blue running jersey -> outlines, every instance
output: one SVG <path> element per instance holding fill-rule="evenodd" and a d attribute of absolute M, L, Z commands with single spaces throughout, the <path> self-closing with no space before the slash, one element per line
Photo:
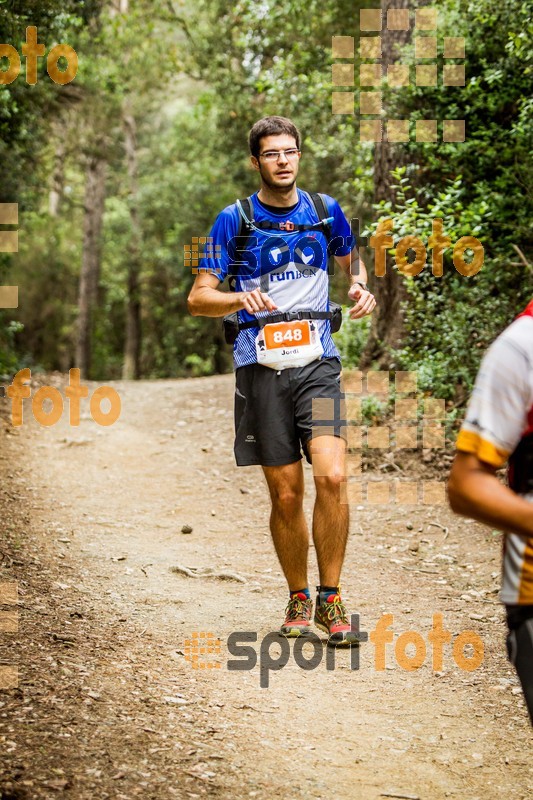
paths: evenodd
<path fill-rule="evenodd" d="M 235 238 L 239 233 L 241 217 L 236 202 L 223 210 L 218 216 L 210 233 L 211 254 L 200 261 L 199 270 L 215 274 L 222 283 L 226 277 L 236 276 L 235 291 L 251 291 L 258 288 L 269 295 L 278 308 L 276 312 L 263 311 L 254 316 L 243 310 L 238 312 L 240 321 L 244 322 L 282 312 L 304 310 L 327 311 L 329 306 L 328 260 L 326 235 L 320 230 L 304 231 L 252 230 L 244 252 L 237 252 Z M 252 196 L 255 221 L 291 222 L 297 225 L 318 223 L 317 215 L 311 199 L 307 193 L 297 190 L 298 202 L 292 212 L 272 213 L 261 204 L 256 193 Z M 332 253 L 339 256 L 349 254 L 356 244 L 348 222 L 337 201 L 326 195 L 322 195 L 326 203 L 328 216 L 332 217 L 330 247 Z M 257 362 L 255 340 L 259 329 L 250 328 L 239 332 L 234 345 L 234 368 Z M 324 352 L 322 358 L 340 357 L 332 338 L 329 320 L 316 320 Z"/>

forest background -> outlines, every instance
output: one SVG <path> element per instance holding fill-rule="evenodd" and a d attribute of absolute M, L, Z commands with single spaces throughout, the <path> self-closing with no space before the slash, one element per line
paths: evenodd
<path fill-rule="evenodd" d="M 12 84 L 0 86 L 0 203 L 19 203 L 19 226 L 19 249 L 15 254 L 0 253 L 0 285 L 19 286 L 19 308 L 0 310 L 0 378 L 9 379 L 18 368 L 66 372 L 75 365 L 91 380 L 202 376 L 231 370 L 231 350 L 223 341 L 221 321 L 189 316 L 185 301 L 194 277 L 184 262 L 184 246 L 207 234 L 219 210 L 258 188 L 245 145 L 252 122 L 268 113 L 292 117 L 304 135 L 299 187 L 336 196 L 347 217 L 361 220 L 361 232 L 371 236 L 380 217 L 392 217 L 394 241 L 410 233 L 428 243 L 433 219 L 440 218 L 452 244 L 463 236 L 476 236 L 485 248 L 481 272 L 468 278 L 454 269 L 451 246 L 445 251 L 443 277 L 432 275 L 430 249 L 426 268 L 414 278 L 401 274 L 390 251 L 385 278 L 369 277 L 381 310 L 371 321 L 346 322 L 336 338 L 347 365 L 417 371 L 420 390 L 448 400 L 451 408 L 463 408 L 485 348 L 531 298 L 533 282 L 531 259 L 531 27 L 528 4 L 519 0 L 446 0 L 438 4 L 438 86 L 383 87 L 383 119 L 431 120 L 439 120 L 438 142 L 373 143 L 359 141 L 359 92 L 332 84 L 332 36 L 354 36 L 356 76 L 359 72 L 359 9 L 379 7 L 376 0 L 307 0 L 222 2 L 218 0 L 13 1 L 0 0 L 0 40 L 22 52 L 27 26 L 34 25 L 47 51 L 60 42 L 75 48 L 80 66 L 73 82 L 59 86 L 48 77 L 45 58 L 39 58 L 37 84 L 26 84 L 24 57 L 20 75 Z M 381 9 L 410 8 L 410 30 L 382 31 L 383 66 L 400 61 L 416 69 L 414 10 L 430 3 L 383 0 Z M 443 37 L 465 37 L 467 58 L 446 62 L 466 65 L 465 86 L 442 86 Z M 444 119 L 465 119 L 465 142 L 443 143 L 441 131 Z M 355 114 L 332 114 L 332 92 L 355 92 Z M 346 287 L 338 274 L 331 279 L 331 298 L 347 305 Z M 362 247 L 362 256 L 372 266 L 374 251 Z"/>

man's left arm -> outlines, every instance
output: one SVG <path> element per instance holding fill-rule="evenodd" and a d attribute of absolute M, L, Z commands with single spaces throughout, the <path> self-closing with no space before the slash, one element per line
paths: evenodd
<path fill-rule="evenodd" d="M 376 305 L 376 301 L 374 297 L 366 287 L 367 281 L 367 270 L 355 246 L 351 252 L 345 255 L 335 255 L 334 257 L 336 262 L 350 280 L 350 288 L 348 292 L 348 297 L 356 303 L 350 310 L 349 313 L 350 319 L 358 319 L 372 313 Z"/>
<path fill-rule="evenodd" d="M 357 243 L 351 229 L 350 225 L 337 201 L 332 198 L 328 198 L 328 209 L 332 215 L 333 219 L 330 244 L 331 250 L 336 262 L 346 275 L 350 282 L 348 296 L 355 304 L 349 311 L 350 319 L 358 319 L 372 313 L 376 305 L 375 297 L 367 289 L 367 270 L 357 250 Z"/>

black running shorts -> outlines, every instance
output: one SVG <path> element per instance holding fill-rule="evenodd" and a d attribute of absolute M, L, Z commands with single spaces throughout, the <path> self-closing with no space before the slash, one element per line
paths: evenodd
<path fill-rule="evenodd" d="M 508 632 L 507 640 L 507 650 L 509 659 L 514 666 L 521 683 L 532 726 L 533 724 L 533 605 L 506 605 Z"/>
<path fill-rule="evenodd" d="M 302 368 L 291 368 L 279 371 L 255 363 L 236 369 L 235 412 L 235 430 L 236 434 L 234 450 L 237 465 L 242 466 L 256 465 L 269 466 L 285 465 L 300 460 L 302 447 L 309 462 L 307 444 L 313 436 L 329 434 L 345 438 L 340 412 L 341 389 L 340 382 L 341 365 L 338 357 L 315 361 Z M 331 402 L 315 405 L 315 419 L 313 419 L 313 401 L 317 398 L 329 398 Z"/>

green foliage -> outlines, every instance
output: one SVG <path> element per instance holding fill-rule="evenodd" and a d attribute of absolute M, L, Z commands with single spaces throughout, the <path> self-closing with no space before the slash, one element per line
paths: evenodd
<path fill-rule="evenodd" d="M 345 368 L 355 368 L 358 366 L 368 335 L 370 328 L 370 318 L 366 317 L 359 320 L 351 320 L 349 316 L 349 309 L 343 307 L 343 322 L 339 331 L 332 336 L 341 356 L 343 364 Z"/>
<path fill-rule="evenodd" d="M 362 397 L 361 404 L 361 413 L 363 424 L 376 425 L 383 421 L 387 413 L 388 406 L 387 402 L 382 401 L 372 394 Z"/>
<path fill-rule="evenodd" d="M 420 389 L 462 403 L 470 390 L 485 348 L 522 308 L 533 294 L 532 267 L 526 265 L 516 248 L 525 253 L 531 266 L 531 95 L 531 22 L 529 5 L 519 0 L 506 0 L 496 5 L 486 0 L 465 3 L 449 0 L 439 7 L 439 36 L 466 36 L 466 87 L 423 87 L 412 85 L 400 92 L 385 89 L 389 117 L 420 119 L 465 119 L 467 136 L 464 143 L 421 144 L 413 141 L 405 146 L 405 167 L 392 174 L 396 185 L 396 202 L 376 206 L 375 215 L 394 219 L 394 239 L 413 234 L 428 243 L 433 218 L 441 218 L 453 244 L 461 236 L 473 235 L 483 243 L 485 261 L 480 274 L 464 278 L 453 267 L 450 248 L 445 252 L 444 278 L 431 276 L 429 263 L 420 276 L 405 279 L 408 299 L 404 307 L 406 336 L 394 351 L 393 366 L 417 371 Z M 439 49 L 438 70 L 441 74 L 443 59 Z M 411 61 L 414 65 L 414 45 L 411 45 Z"/>
<path fill-rule="evenodd" d="M 405 277 L 408 299 L 404 306 L 406 338 L 394 352 L 393 368 L 417 371 L 419 389 L 442 399 L 462 398 L 471 389 L 481 356 L 490 343 L 526 303 L 531 287 L 523 268 L 502 269 L 505 262 L 497 242 L 490 240 L 490 227 L 493 211 L 485 199 L 475 196 L 469 200 L 469 193 L 461 175 L 450 181 L 423 206 L 418 201 L 406 175 L 406 166 L 393 171 L 396 199 L 394 203 L 384 202 L 375 207 L 381 218 L 391 218 L 395 221 L 392 234 L 395 241 L 407 235 L 416 236 L 428 246 L 428 261 L 422 273 L 414 277 Z M 453 245 L 462 237 L 472 235 L 484 244 L 484 263 L 478 275 L 466 277 L 457 271 L 452 260 Z M 442 219 L 444 234 L 450 237 L 451 246 L 444 251 L 443 277 L 435 277 L 431 271 L 431 257 L 428 244 L 434 219 Z"/>
<path fill-rule="evenodd" d="M 30 213 L 38 207 L 50 172 L 45 168 L 52 121 L 59 117 L 66 90 L 52 82 L 46 71 L 46 58 L 38 58 L 37 85 L 27 85 L 24 61 L 23 57 L 20 74 L 12 84 L 0 86 L 0 203 L 17 202 L 19 206 L 19 225 L 24 225 L 21 237 L 21 250 L 35 247 L 53 258 L 47 261 L 49 282 L 40 269 L 42 263 L 30 258 L 25 261 L 21 255 L 0 257 L 0 284 L 7 283 L 18 285 L 21 304 L 19 311 L 0 312 L 0 372 L 11 372 L 23 363 L 35 363 L 40 357 L 38 341 L 48 339 L 52 361 L 58 356 L 58 340 L 64 332 L 63 326 L 54 327 L 57 321 L 54 314 L 47 319 L 54 332 L 46 334 L 40 328 L 42 313 L 34 313 L 34 308 L 56 306 L 61 300 L 45 300 L 58 278 L 57 272 L 52 279 L 55 238 L 45 223 L 38 231 Z M 42 0 L 38 3 L 9 2 L 0 4 L 0 42 L 14 46 L 21 55 L 27 26 L 37 26 L 38 42 L 45 45 L 46 53 L 58 42 L 74 45 L 74 36 L 98 10 L 98 4 L 89 0 L 82 2 L 71 0 Z M 25 288 L 35 288 L 32 277 L 36 278 L 41 294 L 34 305 L 29 298 Z M 5 69 L 5 61 L 1 59 L 1 68 Z M 63 221 L 64 228 L 72 223 Z M 19 320 L 23 314 L 24 324 Z"/>
<path fill-rule="evenodd" d="M 77 264 L 80 260 L 80 243 L 81 220 L 78 227 L 72 228 L 72 219 L 54 218 L 27 211 L 24 216 L 24 235 L 20 237 L 19 253 L 11 263 L 11 269 L 7 277 L 8 283 L 19 285 L 19 309 L 9 313 L 18 320 L 30 318 L 33 324 L 26 326 L 20 325 L 17 330 L 18 354 L 29 365 L 37 365 L 43 369 L 67 371 L 71 364 L 71 355 L 74 345 L 72 332 L 76 315 L 78 280 Z"/>
<path fill-rule="evenodd" d="M 352 0 L 339 0 L 325 4 L 317 0 L 294 0 L 282 6 L 275 0 L 265 0 L 260 4 L 252 0 L 240 0 L 232 5 L 217 0 L 198 0 L 190 14 L 191 48 L 188 58 L 190 71 L 201 76 L 218 94 L 218 131 L 225 148 L 239 155 L 230 167 L 231 179 L 242 186 L 245 193 L 257 189 L 253 174 L 246 167 L 246 140 L 248 130 L 257 119 L 268 114 L 288 116 L 294 120 L 303 137 L 300 184 L 303 188 L 335 194 L 349 215 L 359 215 L 361 207 L 372 193 L 371 169 L 372 154 L 370 149 L 356 146 L 357 132 L 354 118 L 331 115 L 331 37 L 337 35 L 345 35 L 355 29 L 359 3 Z"/>
<path fill-rule="evenodd" d="M 19 78 L 10 84 L 0 86 L 0 202 L 22 201 L 28 189 L 36 193 L 39 188 L 33 169 L 36 157 L 46 142 L 48 124 L 52 116 L 59 113 L 60 103 L 60 87 L 52 82 L 46 71 L 46 58 L 38 58 L 37 85 L 27 85 L 25 73 L 25 60 L 23 57 Z M 58 42 L 72 43 L 71 33 L 83 26 L 91 12 L 91 3 L 59 0 L 42 0 L 32 3 L 12 2 L 0 5 L 0 43 L 11 44 L 22 54 L 22 45 L 26 40 L 26 26 L 37 26 L 38 42 L 45 45 L 46 52 Z M 31 197 L 26 197 L 26 203 L 31 203 Z M 6 63 L 1 59 L 3 69 Z"/>
<path fill-rule="evenodd" d="M 233 154 L 205 146 L 216 134 L 217 111 L 213 96 L 206 93 L 196 107 L 171 121 L 163 120 L 155 134 L 153 144 L 140 163 L 141 203 L 141 221 L 144 257 L 143 284 L 151 304 L 145 304 L 143 323 L 144 333 L 142 365 L 145 376 L 164 377 L 171 375 L 207 374 L 231 370 L 231 350 L 223 343 L 221 320 L 190 316 L 187 311 L 186 300 L 194 278 L 189 267 L 184 267 L 184 245 L 191 243 L 193 237 L 206 236 L 218 212 L 240 195 L 239 187 L 232 183 L 230 165 Z M 117 242 L 112 235 L 109 243 L 113 248 Z"/>
<path fill-rule="evenodd" d="M 331 115 L 331 36 L 357 34 L 358 1 L 289 0 L 284 5 L 268 0 L 177 2 L 138 0 L 124 16 L 106 3 L 45 0 L 40 4 L 0 3 L 0 41 L 21 45 L 26 25 L 34 23 L 48 48 L 60 40 L 73 45 L 80 56 L 79 73 L 70 93 L 50 82 L 41 58 L 38 86 L 28 87 L 22 77 L 9 87 L 0 87 L 0 202 L 18 201 L 21 208 L 21 248 L 16 257 L 0 262 L 0 280 L 20 285 L 21 308 L 0 314 L 0 369 L 13 370 L 20 362 L 64 370 L 72 365 L 76 334 L 77 300 L 83 233 L 86 158 L 98 148 L 108 163 L 101 274 L 94 325 L 93 364 L 94 378 L 120 377 L 124 347 L 128 265 L 132 240 L 138 235 L 141 250 L 142 368 L 143 377 L 201 375 L 231 369 L 231 350 L 223 343 L 220 320 L 190 317 L 185 302 L 194 276 L 184 267 L 183 248 L 195 236 L 205 236 L 221 208 L 256 189 L 256 175 L 249 169 L 245 142 L 249 128 L 258 117 L 271 113 L 292 117 L 304 135 L 299 186 L 335 195 L 348 217 L 371 218 L 373 147 L 358 144 L 357 117 Z M 478 237 L 486 251 L 480 274 L 467 279 L 454 269 L 450 247 L 445 253 L 443 278 L 433 277 L 429 263 L 418 277 L 406 278 L 405 336 L 392 353 L 394 369 L 417 370 L 420 391 L 461 403 L 465 400 L 485 348 L 531 296 L 532 273 L 515 248 L 528 255 L 530 236 L 530 41 L 529 8 L 523 0 L 503 0 L 497 6 L 487 0 L 446 0 L 439 5 L 439 36 L 467 36 L 466 87 L 409 87 L 402 91 L 383 89 L 390 118 L 466 119 L 466 142 L 400 145 L 405 167 L 395 172 L 396 202 L 376 206 L 373 217 L 394 218 L 394 239 L 415 234 L 427 244 L 433 218 L 440 218 L 453 243 L 466 234 Z M 357 366 L 368 334 L 369 319 L 353 322 L 346 318 L 335 340 L 347 367 Z M 51 218 L 47 212 L 57 133 L 50 135 L 57 122 L 65 143 L 65 177 L 59 217 Z M 138 186 L 131 192 L 120 119 L 126 106 L 137 122 Z M 344 275 L 333 277 L 332 296 L 347 300 Z M 132 230 L 131 203 L 139 209 L 138 230 Z"/>
<path fill-rule="evenodd" d="M 22 324 L 12 320 L 8 321 L 3 321 L 5 314 L 0 314 L 0 377 L 5 379 L 17 371 L 20 366 L 14 352 L 14 343 L 15 335 L 21 331 L 23 327 Z"/>

